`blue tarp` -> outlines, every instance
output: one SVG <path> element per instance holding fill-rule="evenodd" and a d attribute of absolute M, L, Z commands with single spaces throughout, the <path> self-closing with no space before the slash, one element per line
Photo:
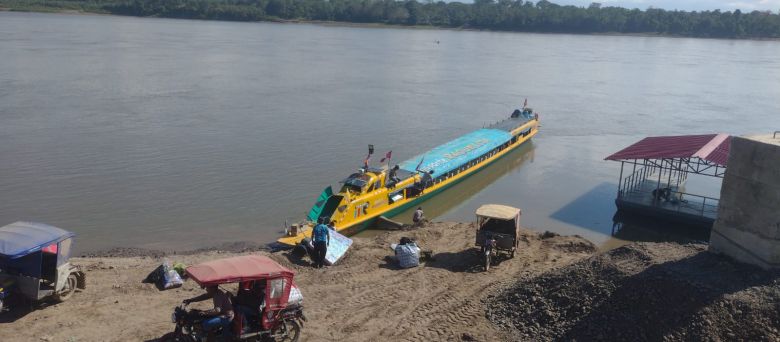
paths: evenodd
<path fill-rule="evenodd" d="M 457 168 L 471 160 L 481 155 L 486 153 L 511 139 L 511 134 L 506 131 L 495 129 L 479 129 L 449 142 L 434 148 L 429 151 L 403 162 L 399 164 L 400 168 L 409 171 L 414 172 L 421 160 L 423 161 L 420 170 L 425 172 L 433 170 L 432 178 L 435 178 Z"/>
<path fill-rule="evenodd" d="M 26 222 L 16 222 L 5 226 L 0 227 L 0 256 L 5 256 L 14 259 L 37 251 L 42 248 L 61 241 L 75 235 L 74 233 L 52 226 L 40 223 Z"/>

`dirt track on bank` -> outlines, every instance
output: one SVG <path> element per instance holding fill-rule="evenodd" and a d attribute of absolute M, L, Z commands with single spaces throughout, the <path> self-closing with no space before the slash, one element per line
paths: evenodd
<path fill-rule="evenodd" d="M 290 257 L 287 252 L 263 253 L 296 271 L 296 280 L 304 295 L 305 312 L 309 320 L 303 328 L 302 341 L 338 340 L 343 341 L 397 340 L 419 341 L 472 339 L 482 341 L 508 340 L 512 338 L 498 329 L 485 318 L 484 298 L 520 279 L 528 278 L 587 257 L 596 250 L 591 243 L 578 237 L 555 236 L 544 239 L 529 231 L 524 231 L 522 247 L 514 259 L 504 261 L 486 273 L 481 272 L 474 244 L 474 230 L 469 224 L 435 223 L 419 230 L 384 233 L 372 238 L 357 238 L 347 256 L 335 266 L 320 270 L 309 268 L 307 259 L 301 260 Z M 161 259 L 157 256 L 122 258 L 77 258 L 72 261 L 87 270 L 87 290 L 74 295 L 70 301 L 35 310 L 29 313 L 19 312 L 0 323 L 0 341 L 143 341 L 154 340 L 173 328 L 170 318 L 171 311 L 181 300 L 201 293 L 199 287 L 191 281 L 178 289 L 159 291 L 152 285 L 141 282 L 149 272 L 159 265 Z M 401 270 L 395 266 L 389 244 L 398 241 L 401 236 L 415 237 L 424 250 L 433 250 L 434 259 L 417 268 Z M 189 264 L 241 254 L 210 251 L 188 255 L 168 257 L 173 261 Z"/>

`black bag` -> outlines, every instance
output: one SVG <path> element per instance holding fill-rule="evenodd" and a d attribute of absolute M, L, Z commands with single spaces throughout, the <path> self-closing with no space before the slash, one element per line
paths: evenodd
<path fill-rule="evenodd" d="M 142 282 L 143 283 L 149 283 L 156 284 L 162 281 L 163 277 L 163 267 L 164 266 L 160 265 L 150 273 L 147 276 Z"/>
<path fill-rule="evenodd" d="M 295 246 L 293 250 L 293 254 L 297 257 L 304 257 L 302 256 L 307 255 L 311 258 L 314 254 L 313 245 L 310 239 L 308 238 L 304 238 L 299 244 Z"/>
<path fill-rule="evenodd" d="M 415 242 L 414 239 L 407 237 L 402 237 L 400 240 L 400 245 L 404 245 L 411 244 Z"/>

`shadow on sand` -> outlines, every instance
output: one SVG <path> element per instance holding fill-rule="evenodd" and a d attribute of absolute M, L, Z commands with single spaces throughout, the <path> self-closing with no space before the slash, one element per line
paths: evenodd
<path fill-rule="evenodd" d="M 304 254 L 299 254 L 295 253 L 291 250 L 287 252 L 282 253 L 289 262 L 295 265 L 303 267 L 313 267 L 314 263 L 311 260 L 308 255 Z"/>
<path fill-rule="evenodd" d="M 0 313 L 0 324 L 12 323 L 32 312 L 36 310 L 36 308 L 30 305 L 24 305 L 20 307 L 13 307 L 8 311 Z"/>
<path fill-rule="evenodd" d="M 480 254 L 480 248 L 470 248 L 459 252 L 444 252 L 435 254 L 432 258 L 432 260 L 426 263 L 426 267 L 439 268 L 453 272 L 478 273 L 484 272 L 483 260 Z M 491 267 L 496 267 L 508 259 L 504 254 L 500 253 L 492 262 Z"/>
<path fill-rule="evenodd" d="M 54 305 L 59 304 L 51 301 L 32 302 L 28 300 L 16 298 L 16 300 L 12 299 L 4 303 L 7 307 L 7 311 L 0 313 L 0 324 L 12 323 L 37 310 L 41 310 Z"/>

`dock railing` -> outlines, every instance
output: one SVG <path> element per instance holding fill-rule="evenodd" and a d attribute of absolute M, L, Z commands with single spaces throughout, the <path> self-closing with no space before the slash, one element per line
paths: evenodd
<path fill-rule="evenodd" d="M 687 180 L 687 173 L 662 168 L 655 166 L 649 165 L 637 169 L 621 180 L 618 196 L 618 200 L 657 207 L 665 210 L 713 218 L 717 217 L 717 211 L 720 199 L 681 191 L 679 187 Z M 661 197 L 659 193 L 653 191 L 657 189 L 668 189 L 668 196 Z"/>
<path fill-rule="evenodd" d="M 678 171 L 665 169 L 655 166 L 647 165 L 636 170 L 620 181 L 620 188 L 618 192 L 618 199 L 633 192 L 645 188 L 645 184 L 651 182 L 656 183 L 656 175 L 660 172 L 658 177 L 661 181 L 661 183 L 666 185 L 662 187 L 669 187 L 674 180 L 679 185 L 687 180 L 687 173 Z"/>
<path fill-rule="evenodd" d="M 716 217 L 719 203 L 719 199 L 711 197 L 680 191 L 677 186 L 668 183 L 669 178 L 666 170 L 661 176 L 662 180 L 659 188 L 658 179 L 658 168 L 648 167 L 637 170 L 623 180 L 618 196 L 621 201 L 656 207 L 664 210 L 712 218 Z M 668 189 L 668 193 L 653 192 L 657 189 Z M 686 179 L 685 174 L 680 174 L 681 180 Z M 677 182 L 677 178 L 671 178 L 673 182 Z"/>
<path fill-rule="evenodd" d="M 671 201 L 677 212 L 696 213 L 701 216 L 716 218 L 720 199 L 711 197 L 683 192 L 672 191 L 670 197 L 675 199 Z M 665 207 L 665 208 L 669 209 L 671 208 Z"/>
<path fill-rule="evenodd" d="M 636 189 L 641 187 L 647 179 L 648 175 L 652 174 L 654 168 L 648 167 L 642 167 L 626 177 L 621 181 L 621 185 L 618 194 L 618 198 L 620 198 Z"/>

